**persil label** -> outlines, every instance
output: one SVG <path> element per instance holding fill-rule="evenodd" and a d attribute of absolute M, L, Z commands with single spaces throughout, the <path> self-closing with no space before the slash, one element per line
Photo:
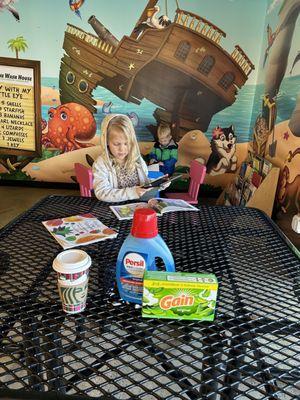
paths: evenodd
<path fill-rule="evenodd" d="M 134 276 L 134 277 L 141 278 L 142 280 L 143 277 L 146 265 L 146 261 L 145 260 L 140 254 L 136 253 L 128 253 L 124 258 L 123 262 L 124 266 L 128 273 Z"/>

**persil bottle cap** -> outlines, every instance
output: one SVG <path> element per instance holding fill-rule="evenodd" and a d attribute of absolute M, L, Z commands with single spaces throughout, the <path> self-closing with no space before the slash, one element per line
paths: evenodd
<path fill-rule="evenodd" d="M 131 235 L 137 238 L 152 238 L 158 235 L 157 219 L 157 215 L 155 211 L 151 209 L 147 208 L 137 208 L 134 213 L 132 226 L 131 231 Z"/>

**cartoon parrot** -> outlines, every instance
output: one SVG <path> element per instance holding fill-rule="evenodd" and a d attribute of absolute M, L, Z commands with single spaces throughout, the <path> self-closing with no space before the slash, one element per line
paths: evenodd
<path fill-rule="evenodd" d="M 69 0 L 69 5 L 71 10 L 75 12 L 75 13 L 78 17 L 82 18 L 79 10 L 84 3 L 85 0 Z"/>

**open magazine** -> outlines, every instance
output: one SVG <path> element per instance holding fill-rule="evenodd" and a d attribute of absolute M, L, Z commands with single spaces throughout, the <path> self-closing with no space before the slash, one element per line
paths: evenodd
<path fill-rule="evenodd" d="M 109 207 L 119 220 L 124 220 L 133 218 L 134 211 L 138 208 L 142 208 L 147 207 L 152 209 L 156 211 L 159 216 L 167 212 L 184 211 L 199 211 L 197 208 L 191 205 L 184 200 L 152 198 L 146 204 L 146 202 L 133 203 L 124 205 L 116 206 L 111 206 Z"/>
<path fill-rule="evenodd" d="M 84 245 L 104 240 L 114 238 L 117 236 L 117 232 L 105 225 L 93 215 L 89 213 L 90 214 L 85 214 L 44 221 L 42 223 L 50 233 L 64 249 L 72 248 L 77 246 Z"/>

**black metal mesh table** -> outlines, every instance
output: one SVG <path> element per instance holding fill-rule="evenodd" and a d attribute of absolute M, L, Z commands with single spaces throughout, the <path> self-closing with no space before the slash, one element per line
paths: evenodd
<path fill-rule="evenodd" d="M 80 399 L 86 396 L 104 399 L 300 399 L 300 340 L 299 301 L 300 293 L 299 258 L 270 220 L 257 210 L 246 208 L 201 206 L 200 212 L 185 212 L 169 213 L 159 218 L 159 229 L 174 256 L 177 271 L 214 272 L 220 283 L 215 322 L 142 319 L 140 310 L 129 304 L 121 304 L 111 290 L 114 283 L 116 258 L 121 245 L 129 232 L 131 221 L 118 221 L 105 204 L 91 198 L 49 196 L 0 231 L 0 285 L 1 291 L 0 328 L 0 398 L 32 392 L 27 398 L 39 398 L 38 393 L 45 392 L 41 398 L 56 398 L 60 394 Z M 55 271 L 51 268 L 53 259 L 62 249 L 41 224 L 43 220 L 91 212 L 107 225 L 119 229 L 118 238 L 82 247 L 91 255 L 93 262 L 90 278 L 87 309 L 83 313 L 71 316 L 63 313 L 57 291 Z"/>

